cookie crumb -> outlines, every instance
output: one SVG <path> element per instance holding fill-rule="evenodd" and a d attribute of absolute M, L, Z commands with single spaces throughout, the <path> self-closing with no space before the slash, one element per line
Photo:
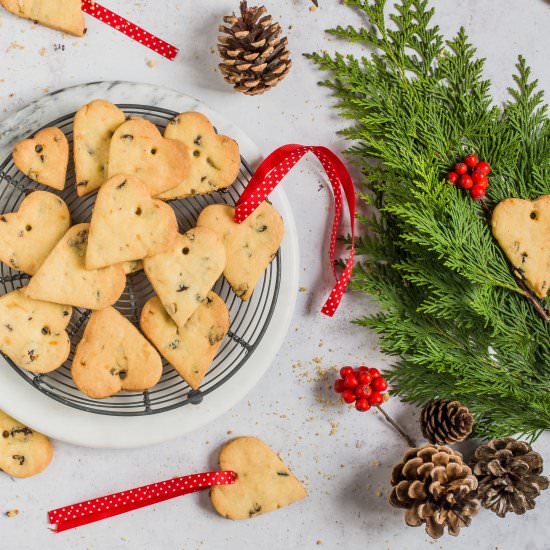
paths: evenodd
<path fill-rule="evenodd" d="M 147 59 L 146 61 L 146 65 L 150 68 L 154 68 L 157 64 L 157 62 L 153 60 Z"/>
<path fill-rule="evenodd" d="M 331 429 L 331 430 L 329 434 L 331 436 L 337 435 L 336 434 L 338 430 L 338 422 L 334 421 L 330 421 Z"/>
<path fill-rule="evenodd" d="M 377 492 L 375 493 L 377 497 L 382 497 L 384 495 L 384 491 L 379 489 L 379 490 L 375 491 Z"/>
<path fill-rule="evenodd" d="M 39 55 L 43 57 L 46 57 L 48 54 L 48 50 L 44 47 L 42 47 L 39 51 Z"/>
<path fill-rule="evenodd" d="M 316 545 L 322 545 L 323 543 L 324 542 L 320 539 L 319 538 L 316 542 Z"/>
<path fill-rule="evenodd" d="M 232 435 L 233 433 L 233 431 L 231 430 L 229 430 L 225 433 L 228 435 Z"/>
<path fill-rule="evenodd" d="M 299 290 L 299 292 L 303 293 L 307 292 L 308 288 L 307 290 L 307 287 L 300 287 Z"/>
<path fill-rule="evenodd" d="M 16 509 L 12 509 L 5 512 L 5 517 L 6 515 L 9 519 L 10 518 L 17 516 L 19 513 L 19 509 L 15 508 Z"/>
<path fill-rule="evenodd" d="M 312 359 L 313 362 L 318 364 L 322 362 L 322 358 L 320 357 L 316 357 Z"/>
<path fill-rule="evenodd" d="M 316 7 L 318 6 L 311 6 L 309 9 L 310 12 L 316 12 L 318 8 Z"/>

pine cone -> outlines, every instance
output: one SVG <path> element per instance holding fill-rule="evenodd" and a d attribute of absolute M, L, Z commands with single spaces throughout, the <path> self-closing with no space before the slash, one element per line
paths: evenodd
<path fill-rule="evenodd" d="M 450 444 L 462 441 L 468 437 L 472 431 L 474 422 L 473 417 L 468 408 L 462 405 L 458 401 L 440 400 L 434 400 L 426 405 L 423 409 L 421 414 L 420 421 L 421 429 L 424 436 L 428 441 L 434 444 Z"/>
<path fill-rule="evenodd" d="M 410 526 L 419 526 L 426 522 L 426 532 L 434 539 L 443 536 L 445 525 L 450 535 L 457 536 L 461 528 L 469 525 L 473 516 L 478 512 L 480 505 L 476 495 L 477 481 L 469 466 L 465 464 L 461 453 L 445 446 L 426 445 L 420 448 L 411 448 L 405 454 L 401 462 L 393 468 L 391 479 L 392 489 L 389 500 L 393 507 L 406 508 L 405 521 Z"/>
<path fill-rule="evenodd" d="M 246 1 L 241 1 L 240 8 L 241 16 L 232 15 L 224 17 L 224 22 L 231 26 L 220 25 L 219 30 L 228 36 L 222 35 L 218 37 L 218 49 L 223 60 L 219 67 L 226 81 L 234 85 L 235 89 L 248 95 L 254 95 L 263 93 L 278 84 L 288 73 L 292 65 L 287 47 L 288 41 L 286 37 L 281 37 L 281 26 L 277 23 L 273 23 L 270 15 L 264 15 L 266 10 L 265 6 L 248 8 Z"/>
<path fill-rule="evenodd" d="M 510 438 L 494 439 L 487 444 L 483 444 L 477 448 L 472 459 L 474 473 L 477 477 L 479 482 L 478 495 L 484 507 L 493 511 L 500 517 L 505 517 L 507 512 L 522 514 L 531 509 L 535 509 L 535 498 L 550 485 L 547 477 L 540 475 L 543 470 L 543 460 L 540 454 L 534 451 L 528 443 Z"/>

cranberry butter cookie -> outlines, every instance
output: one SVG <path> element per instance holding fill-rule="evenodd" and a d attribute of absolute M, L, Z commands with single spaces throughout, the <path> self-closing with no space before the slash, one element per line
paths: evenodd
<path fill-rule="evenodd" d="M 274 452 L 262 441 L 254 437 L 241 437 L 231 441 L 223 447 L 220 453 L 219 462 L 220 470 L 231 470 L 237 473 L 237 481 L 231 485 L 211 487 L 211 501 L 216 511 L 221 515 L 229 519 L 248 519 L 280 508 L 291 504 L 306 497 L 308 492 L 290 471 L 278 455 Z"/>
<path fill-rule="evenodd" d="M 123 266 L 119 264 L 103 268 L 90 270 L 86 269 L 85 263 L 86 251 L 89 233 L 89 224 L 79 224 L 70 228 L 49 255 L 32 278 L 25 291 L 29 297 L 50 302 L 65 304 L 88 309 L 102 309 L 115 303 L 119 298 L 124 290 L 126 279 Z"/>
<path fill-rule="evenodd" d="M 178 327 L 183 329 L 187 321 L 199 306 L 207 301 L 207 294 L 221 275 L 225 266 L 226 256 L 224 246 L 215 233 L 206 227 L 197 227 L 182 234 L 178 234 L 173 246 L 169 251 L 144 259 L 144 271 L 166 310 Z"/>
<path fill-rule="evenodd" d="M 83 196 L 99 188 L 107 178 L 108 168 L 109 150 L 112 136 L 118 127 L 126 121 L 125 113 L 110 102 L 103 100 L 95 100 L 80 109 L 75 115 L 73 131 L 74 141 L 74 157 L 76 181 L 76 191 L 79 196 Z"/>
<path fill-rule="evenodd" d="M 33 138 L 23 140 L 16 144 L 13 150 L 13 161 L 17 168 L 33 181 L 58 190 L 63 190 L 65 186 L 66 175 L 69 156 L 69 146 L 66 136 L 60 129 L 53 127 L 39 131 Z"/>
<path fill-rule="evenodd" d="M 130 321 L 113 308 L 109 307 L 92 313 L 81 340 L 77 346 L 71 369 L 73 380 L 80 391 L 93 398 L 104 398 L 109 397 L 123 390 L 134 391 L 143 391 L 156 385 L 162 376 L 162 361 L 155 349 L 141 334 Z"/>
<path fill-rule="evenodd" d="M 230 206 L 219 204 L 207 206 L 201 213 L 197 221 L 197 226 L 209 228 L 217 234 L 225 246 L 227 259 L 224 271 L 224 275 L 236 294 L 243 300 L 249 300 L 258 281 L 276 254 L 282 241 L 284 233 L 284 226 L 282 218 L 271 204 L 264 202 L 242 223 L 238 224 L 234 222 L 234 208 Z"/>
<path fill-rule="evenodd" d="M 0 260 L 12 268 L 33 275 L 68 229 L 70 225 L 70 214 L 66 204 L 62 199 L 51 193 L 43 191 L 34 191 L 22 201 L 17 212 L 0 215 Z"/>
<path fill-rule="evenodd" d="M 169 250 L 172 246 L 178 233 L 178 227 L 176 217 L 172 208 L 161 200 L 153 199 L 147 186 L 134 176 L 128 175 L 117 175 L 107 181 L 99 190 L 92 214 L 86 256 L 86 268 L 93 269 L 128 261 L 139 260 Z"/>
<path fill-rule="evenodd" d="M 187 112 L 179 115 L 167 125 L 164 136 L 184 143 L 191 152 L 189 174 L 179 185 L 160 194 L 159 198 L 166 200 L 176 199 L 194 195 L 210 193 L 228 187 L 234 182 L 238 175 L 240 167 L 240 156 L 238 144 L 232 139 L 224 135 L 218 135 L 207 117 L 197 112 Z"/>
<path fill-rule="evenodd" d="M 26 296 L 23 290 L 18 289 L 0 297 L 0 350 L 6 355 L 19 367 L 34 373 L 46 373 L 55 370 L 67 360 L 70 350 L 70 341 L 66 329 L 71 317 L 72 311 L 71 307 L 35 300 Z"/>
<path fill-rule="evenodd" d="M 185 381 L 194 389 L 198 389 L 224 338 L 229 328 L 229 314 L 226 304 L 218 295 L 211 291 L 206 295 L 206 301 L 200 304 L 182 328 L 179 328 L 165 310 L 159 298 L 155 296 L 148 300 L 141 311 L 140 326 L 142 331 L 162 355 L 176 370 Z"/>
<path fill-rule="evenodd" d="M 22 424 L 2 411 L 0 411 L 0 470 L 11 476 L 18 478 L 26 478 L 36 475 L 44 470 L 50 463 L 53 456 L 53 447 L 49 439 L 44 435 L 33 430 Z"/>

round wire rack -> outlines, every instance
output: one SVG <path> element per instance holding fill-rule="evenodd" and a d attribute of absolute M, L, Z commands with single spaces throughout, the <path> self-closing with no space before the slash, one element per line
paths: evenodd
<path fill-rule="evenodd" d="M 144 392 L 122 392 L 110 398 L 99 400 L 89 398 L 77 389 L 71 376 L 70 367 L 76 346 L 92 311 L 73 307 L 73 314 L 67 330 L 71 340 L 71 351 L 68 359 L 61 367 L 50 373 L 37 375 L 19 368 L 4 354 L 5 359 L 24 380 L 46 395 L 70 407 L 102 415 L 133 416 L 157 414 L 189 404 L 198 404 L 243 366 L 263 338 L 271 319 L 279 292 L 282 262 L 279 251 L 258 283 L 250 300 L 246 302 L 237 297 L 223 277 L 219 279 L 213 289 L 225 302 L 229 310 L 231 323 L 227 334 L 199 389 L 194 391 L 167 362 L 163 360 L 163 376 L 154 388 Z M 75 190 L 74 166 L 69 165 L 66 188 L 59 192 L 35 183 L 16 169 L 10 154 L 0 165 L 0 214 L 16 211 L 24 197 L 40 188 L 57 194 L 68 204 L 73 224 L 89 222 L 96 194 L 78 197 Z M 195 226 L 198 215 L 208 204 L 223 203 L 234 205 L 252 174 L 251 169 L 242 157 L 240 172 L 235 184 L 225 190 L 202 196 L 197 196 L 169 202 L 177 217 L 180 233 Z M 124 292 L 114 307 L 137 326 L 141 308 L 154 292 L 143 271 L 128 275 Z M 118 104 L 127 116 L 145 117 L 163 130 L 177 112 L 158 107 L 133 104 Z M 14 270 L 0 262 L 0 296 L 27 284 L 30 276 Z M 49 122 L 44 127 L 56 126 L 64 132 L 70 144 L 72 158 L 72 130 L 75 112 Z"/>

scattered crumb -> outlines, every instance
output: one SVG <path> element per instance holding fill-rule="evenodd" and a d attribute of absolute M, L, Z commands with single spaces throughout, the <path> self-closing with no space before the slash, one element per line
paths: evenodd
<path fill-rule="evenodd" d="M 42 47 L 39 51 L 40 56 L 45 57 L 48 55 L 48 50 L 44 47 Z"/>
<path fill-rule="evenodd" d="M 232 435 L 233 433 L 233 431 L 231 430 L 229 430 L 225 433 L 228 435 Z"/>
<path fill-rule="evenodd" d="M 317 11 L 318 8 L 315 6 L 311 6 L 309 9 L 310 12 L 314 12 Z"/>
<path fill-rule="evenodd" d="M 10 518 L 17 516 L 19 513 L 19 509 L 15 508 L 16 509 L 12 509 L 6 512 L 5 513 L 5 517 L 6 515 L 9 519 Z"/>
<path fill-rule="evenodd" d="M 322 358 L 320 357 L 316 357 L 312 359 L 313 362 L 318 364 L 322 362 Z"/>
<path fill-rule="evenodd" d="M 384 491 L 380 489 L 378 490 L 377 490 L 375 494 L 376 494 L 377 497 L 382 497 L 384 495 Z"/>
<path fill-rule="evenodd" d="M 324 341 L 322 340 L 320 340 L 318 348 L 319 346 L 320 348 L 324 346 Z"/>
<path fill-rule="evenodd" d="M 149 68 L 153 68 L 157 65 L 157 61 L 152 60 L 148 59 L 146 60 L 146 64 Z"/>
<path fill-rule="evenodd" d="M 338 430 L 338 422 L 334 421 L 330 421 L 331 429 L 331 430 L 329 434 L 331 436 L 337 435 L 336 434 Z"/>
<path fill-rule="evenodd" d="M 357 440 L 356 443 L 355 447 L 358 449 L 361 449 L 362 448 L 364 444 L 363 441 L 359 440 Z"/>
<path fill-rule="evenodd" d="M 18 49 L 22 49 L 21 50 L 25 48 L 25 46 L 17 42 L 11 42 L 10 46 L 6 49 L 6 53 L 8 53 L 12 50 Z"/>
<path fill-rule="evenodd" d="M 319 538 L 316 542 L 316 545 L 322 545 L 323 543 L 324 542 L 320 539 Z"/>
<path fill-rule="evenodd" d="M 303 292 L 301 293 L 307 292 L 308 288 L 307 290 L 307 287 L 300 287 L 299 290 L 299 292 Z"/>

